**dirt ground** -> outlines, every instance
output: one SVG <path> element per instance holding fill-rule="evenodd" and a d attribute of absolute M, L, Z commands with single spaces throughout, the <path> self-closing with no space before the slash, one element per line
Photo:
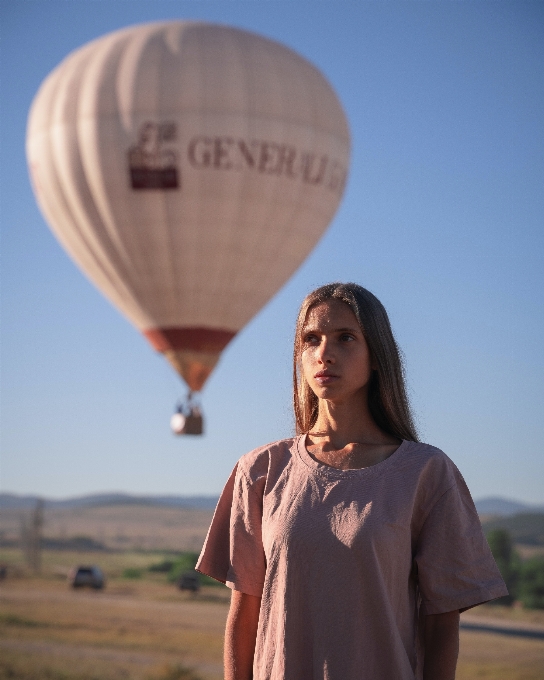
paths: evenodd
<path fill-rule="evenodd" d="M 76 556 L 47 550 L 44 556 L 43 576 L 32 577 L 19 566 L 16 552 L 1 555 L 0 559 L 9 564 L 8 576 L 0 585 L 0 680 L 157 680 L 218 680 L 223 677 L 221 661 L 224 625 L 228 607 L 229 590 L 221 586 L 203 588 L 197 596 L 181 592 L 167 582 L 164 575 L 145 572 L 146 566 L 159 560 L 161 555 L 141 553 L 117 553 L 77 556 L 80 563 L 107 559 L 101 563 L 109 578 L 105 591 L 71 590 L 61 575 Z M 502 635 L 468 631 L 462 631 L 457 680 L 542 680 L 544 676 L 544 640 L 509 637 Z M 544 625 L 544 613 L 485 606 L 472 610 L 471 617 L 487 617 Z M 142 579 L 125 579 L 120 575 L 128 565 L 142 569 Z"/>

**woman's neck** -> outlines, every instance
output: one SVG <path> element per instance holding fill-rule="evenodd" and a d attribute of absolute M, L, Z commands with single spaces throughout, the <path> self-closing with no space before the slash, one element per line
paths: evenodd
<path fill-rule="evenodd" d="M 338 403 L 325 400 L 319 400 L 318 416 L 315 424 L 311 429 L 310 436 L 314 435 L 320 439 L 321 443 L 329 443 L 337 449 L 342 448 L 350 443 L 386 443 L 397 440 L 381 430 L 375 422 L 371 415 L 368 406 L 366 394 L 359 399 Z"/>
<path fill-rule="evenodd" d="M 371 416 L 366 398 L 359 403 L 353 399 L 346 403 L 336 403 L 320 399 L 318 417 L 306 438 L 307 451 L 318 461 L 340 469 L 354 469 L 370 466 L 382 461 L 394 452 L 401 442 L 401 440 L 381 430 Z"/>

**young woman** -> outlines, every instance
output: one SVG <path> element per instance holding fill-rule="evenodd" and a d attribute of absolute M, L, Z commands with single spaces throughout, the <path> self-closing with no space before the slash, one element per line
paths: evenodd
<path fill-rule="evenodd" d="M 369 291 L 352 283 L 324 285 L 306 297 L 299 312 L 294 345 L 294 406 L 298 436 L 259 448 L 240 458 L 221 496 L 197 568 L 233 589 L 225 637 L 225 680 L 454 680 L 458 649 L 459 612 L 507 593 L 506 588 L 489 550 L 470 494 L 458 470 L 441 450 L 418 442 L 406 394 L 401 358 L 384 307 Z"/>

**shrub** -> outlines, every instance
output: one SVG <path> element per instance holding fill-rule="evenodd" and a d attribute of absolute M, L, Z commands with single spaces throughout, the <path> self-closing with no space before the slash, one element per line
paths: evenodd
<path fill-rule="evenodd" d="M 513 547 L 512 541 L 509 532 L 504 529 L 498 528 L 488 532 L 487 537 L 493 556 L 509 591 L 509 595 L 493 601 L 493 604 L 499 604 L 511 606 L 516 598 L 517 594 L 521 563 L 519 556 Z"/>
<path fill-rule="evenodd" d="M 173 566 L 175 562 L 171 559 L 165 559 L 158 563 L 153 564 L 148 567 L 148 571 L 152 572 L 161 573 L 169 573 Z"/>
<path fill-rule="evenodd" d="M 184 552 L 175 560 L 168 574 L 168 580 L 174 583 L 179 580 L 183 573 L 190 571 L 194 571 L 198 558 L 198 554 L 193 552 Z"/>
<path fill-rule="evenodd" d="M 544 609 L 544 557 L 534 557 L 524 562 L 521 568 L 519 591 L 519 598 L 525 607 L 533 609 Z"/>
<path fill-rule="evenodd" d="M 130 567 L 129 568 L 125 568 L 122 573 L 123 578 L 132 579 L 138 579 L 142 577 L 142 573 L 141 569 Z"/>
<path fill-rule="evenodd" d="M 184 572 L 194 572 L 199 555 L 198 553 L 192 552 L 182 552 L 172 565 L 168 574 L 168 580 L 173 583 L 178 582 Z M 222 585 L 213 579 L 205 575 L 199 574 L 199 580 L 202 585 L 211 585 L 215 586 Z"/>

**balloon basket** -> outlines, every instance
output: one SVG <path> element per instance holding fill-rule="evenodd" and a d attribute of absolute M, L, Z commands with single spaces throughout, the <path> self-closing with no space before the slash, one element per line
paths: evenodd
<path fill-rule="evenodd" d="M 203 418 L 201 409 L 194 399 L 194 395 L 190 392 L 186 400 L 178 404 L 170 422 L 172 432 L 176 435 L 203 435 Z"/>

